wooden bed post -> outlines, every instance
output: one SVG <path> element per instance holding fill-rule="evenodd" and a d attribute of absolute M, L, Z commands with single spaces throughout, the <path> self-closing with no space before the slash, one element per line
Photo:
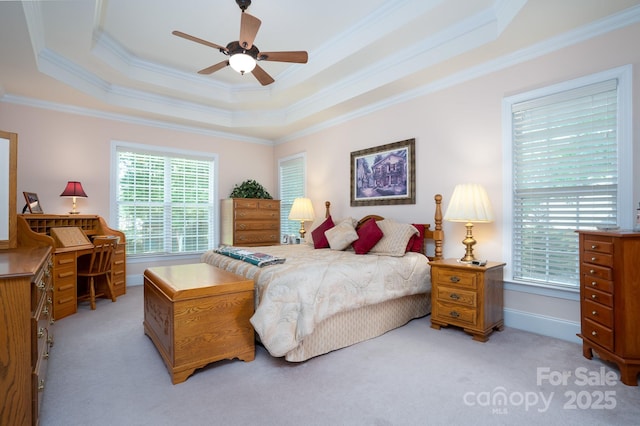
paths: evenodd
<path fill-rule="evenodd" d="M 434 233 L 435 247 L 434 260 L 443 259 L 443 243 L 444 233 L 442 229 L 442 224 L 443 216 L 441 207 L 442 199 L 442 195 L 437 193 L 434 197 L 435 203 L 436 205 L 434 217 L 435 226 Z"/>
<path fill-rule="evenodd" d="M 328 218 L 330 215 L 330 201 L 325 201 L 325 218 Z"/>

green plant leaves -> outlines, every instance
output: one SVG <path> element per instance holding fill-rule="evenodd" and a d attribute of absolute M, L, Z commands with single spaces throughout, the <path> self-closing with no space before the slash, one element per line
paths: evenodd
<path fill-rule="evenodd" d="M 272 199 L 272 197 L 265 189 L 261 184 L 254 180 L 246 180 L 239 185 L 237 184 L 235 185 L 230 195 L 230 198 L 253 198 L 268 199 Z"/>

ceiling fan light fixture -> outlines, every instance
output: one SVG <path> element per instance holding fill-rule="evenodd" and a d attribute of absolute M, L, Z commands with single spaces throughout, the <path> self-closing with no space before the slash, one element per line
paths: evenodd
<path fill-rule="evenodd" d="M 253 71 L 256 65 L 256 61 L 253 57 L 248 54 L 244 53 L 236 53 L 229 57 L 229 63 L 232 68 L 239 73 L 242 74 Z"/>

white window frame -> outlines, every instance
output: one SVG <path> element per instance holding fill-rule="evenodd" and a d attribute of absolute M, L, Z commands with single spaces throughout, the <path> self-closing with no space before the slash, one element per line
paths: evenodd
<path fill-rule="evenodd" d="M 307 196 L 306 186 L 307 178 L 307 169 L 306 152 L 296 154 L 281 158 L 278 161 L 278 186 L 279 196 L 281 204 L 281 217 L 283 217 L 284 210 L 287 204 L 283 203 L 282 194 L 282 164 L 288 161 L 298 159 L 302 159 L 303 165 L 303 181 L 302 185 L 303 193 L 301 194 L 302 198 Z M 283 236 L 285 231 L 283 224 L 281 222 L 281 237 Z M 299 229 L 299 226 L 296 228 Z"/>
<path fill-rule="evenodd" d="M 505 268 L 505 282 L 526 286 L 552 290 L 548 293 L 543 292 L 539 294 L 555 295 L 554 290 L 574 292 L 579 291 L 579 286 L 574 287 L 526 281 L 514 279 L 512 268 L 512 214 L 513 174 L 512 105 L 529 100 L 613 79 L 618 79 L 618 126 L 617 130 L 618 140 L 618 223 L 620 227 L 630 229 L 633 225 L 633 202 L 630 194 L 634 194 L 632 181 L 633 171 L 632 120 L 632 65 L 626 65 L 620 67 L 505 98 L 502 103 L 503 175 L 503 258 L 507 264 Z"/>
<path fill-rule="evenodd" d="M 111 159 L 110 182 L 110 223 L 118 223 L 119 220 L 117 212 L 117 197 L 118 149 L 120 148 L 146 152 L 153 155 L 165 155 L 177 157 L 193 158 L 201 160 L 210 161 L 214 163 L 213 181 L 213 216 L 212 220 L 214 237 L 213 242 L 213 247 L 219 246 L 219 227 L 218 172 L 219 166 L 218 155 L 214 153 L 186 150 L 179 149 L 168 147 L 148 145 L 114 140 L 111 143 L 110 161 Z M 172 254 L 154 255 L 131 255 L 127 254 L 127 262 L 133 264 L 147 262 L 194 259 L 200 259 L 201 253 L 170 253 Z"/>

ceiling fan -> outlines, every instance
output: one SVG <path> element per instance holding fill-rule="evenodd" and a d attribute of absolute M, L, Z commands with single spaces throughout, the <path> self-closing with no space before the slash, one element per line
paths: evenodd
<path fill-rule="evenodd" d="M 230 42 L 224 47 L 176 30 L 172 34 L 219 50 L 230 58 L 198 71 L 199 74 L 211 74 L 228 66 L 230 66 L 242 75 L 250 71 L 263 86 L 274 82 L 273 78 L 256 63 L 260 61 L 268 61 L 298 63 L 306 63 L 308 59 L 307 51 L 261 52 L 253 43 L 261 23 L 259 19 L 247 13 L 246 9 L 251 5 L 251 0 L 235 0 L 242 11 L 239 40 Z"/>

